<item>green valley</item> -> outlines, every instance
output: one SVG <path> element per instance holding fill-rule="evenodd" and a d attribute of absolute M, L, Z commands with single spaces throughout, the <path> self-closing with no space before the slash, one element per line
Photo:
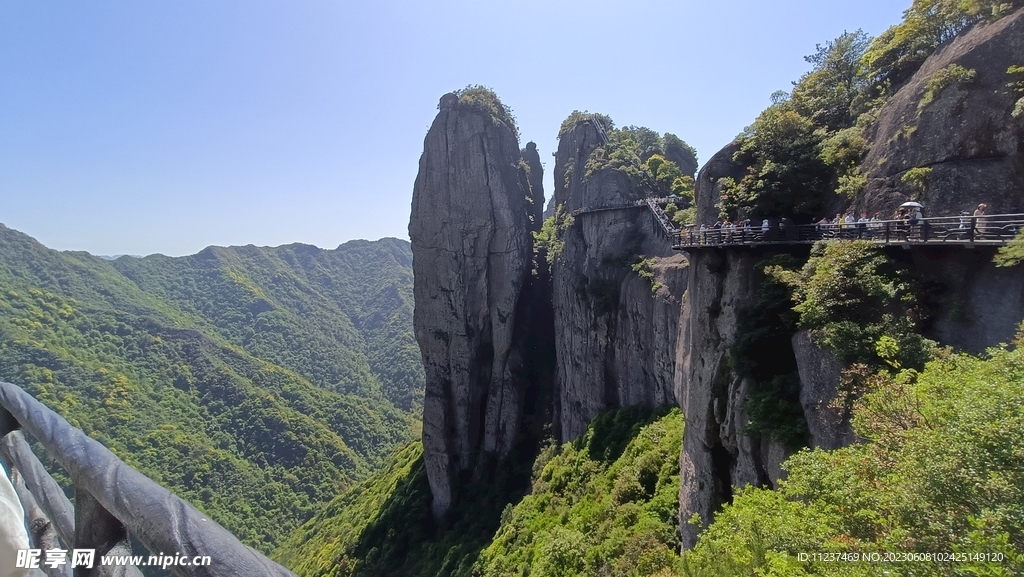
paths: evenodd
<path fill-rule="evenodd" d="M 21 233 L 0 226 L 0 379 L 18 384 L 120 455 L 125 461 L 192 502 L 252 546 L 268 550 L 327 501 L 374 469 L 396 445 L 417 436 L 423 377 L 411 331 L 411 278 L 409 244 L 395 239 L 350 242 L 331 252 L 308 246 L 209 248 L 191 257 L 124 257 L 112 262 L 81 253 L 51 251 Z"/>

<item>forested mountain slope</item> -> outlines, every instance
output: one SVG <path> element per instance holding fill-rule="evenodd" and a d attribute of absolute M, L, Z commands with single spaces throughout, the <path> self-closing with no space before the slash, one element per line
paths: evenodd
<path fill-rule="evenodd" d="M 682 433 L 682 416 L 677 409 L 652 411 L 637 406 L 601 414 L 576 442 L 562 446 L 548 445 L 533 465 L 532 489 L 522 500 L 505 507 L 499 518 L 488 507 L 501 506 L 498 500 L 483 500 L 447 520 L 435 521 L 431 513 L 421 444 L 413 443 L 399 451 L 384 469 L 331 503 L 290 537 L 276 554 L 279 560 L 302 576 L 529 575 L 671 575 L 672 568 L 679 566 L 677 513 L 678 457 Z"/>
<path fill-rule="evenodd" d="M 333 391 L 370 396 L 381 394 L 406 411 L 421 402 L 423 382 L 419 353 L 412 336 L 411 257 L 408 243 L 392 238 L 376 242 L 352 241 L 331 252 L 301 243 L 278 247 L 209 247 L 192 256 L 176 258 L 154 255 L 141 259 L 122 256 L 112 265 L 141 288 L 183 311 L 206 319 L 218 334 L 242 347 L 246 352 L 300 373 L 316 385 Z"/>
<path fill-rule="evenodd" d="M 82 253 L 52 251 L 25 235 L 0 225 L 0 379 L 21 385 L 134 466 L 203 509 L 246 542 L 266 551 L 320 505 L 363 476 L 399 443 L 412 437 L 417 420 L 408 409 L 420 404 L 422 376 L 411 332 L 411 279 L 409 245 L 396 239 L 351 242 L 331 252 L 301 245 L 276 248 L 209 248 L 191 257 L 123 257 L 114 263 Z"/>

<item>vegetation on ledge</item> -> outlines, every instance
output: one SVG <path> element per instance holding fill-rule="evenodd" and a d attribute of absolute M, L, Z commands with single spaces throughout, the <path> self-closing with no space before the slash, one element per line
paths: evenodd
<path fill-rule="evenodd" d="M 678 567 L 678 459 L 682 434 L 682 419 L 679 409 L 655 411 L 634 407 L 599 415 L 579 441 L 562 446 L 548 445 L 533 464 L 532 491 L 520 501 L 505 505 L 495 496 L 481 491 L 458 503 L 447 521 L 435 522 L 430 514 L 430 495 L 418 442 L 400 450 L 383 470 L 340 497 L 292 535 L 278 551 L 275 558 L 302 576 L 391 576 L 604 575 L 640 576 L 669 574 Z"/>
<path fill-rule="evenodd" d="M 988 359 L 942 352 L 919 373 L 910 369 L 891 376 L 881 372 L 871 378 L 870 389 L 855 405 L 854 429 L 866 442 L 833 451 L 803 450 L 785 463 L 789 475 L 776 491 L 745 488 L 717 515 L 696 546 L 683 560 L 687 577 L 731 575 L 837 575 L 861 576 L 889 574 L 914 575 L 1020 575 L 1024 570 L 1024 413 L 1024 334 L 1011 347 L 989 351 Z M 799 554 L 811 552 L 846 554 L 959 554 L 957 562 L 830 562 L 821 558 L 800 559 Z M 978 553 L 1002 556 L 996 559 L 970 556 Z"/>

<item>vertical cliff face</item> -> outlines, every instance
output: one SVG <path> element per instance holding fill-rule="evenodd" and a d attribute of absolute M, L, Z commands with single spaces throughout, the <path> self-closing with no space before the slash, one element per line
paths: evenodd
<path fill-rule="evenodd" d="M 531 224 L 531 230 L 538 231 L 543 221 L 544 202 L 543 183 L 543 168 L 535 142 L 528 142 L 526 146 L 521 152 L 522 159 L 525 164 L 526 176 L 529 186 L 529 193 Z"/>
<path fill-rule="evenodd" d="M 531 270 L 530 201 L 531 191 L 514 128 L 485 108 L 461 100 L 455 93 L 442 96 L 440 110 L 426 137 L 414 189 L 409 230 L 413 254 L 415 310 L 414 325 L 426 373 L 423 428 L 424 454 L 436 515 L 442 515 L 451 505 L 458 478 L 480 473 L 482 467 L 507 455 L 516 439 L 521 415 L 521 386 L 515 376 L 522 363 L 522 354 L 514 344 L 516 319 L 523 316 L 518 309 Z"/>
<path fill-rule="evenodd" d="M 675 377 L 675 395 L 683 412 L 686 426 L 680 460 L 680 525 L 684 549 L 696 544 L 698 531 L 712 520 L 715 511 L 732 497 L 732 488 L 748 485 L 773 486 L 784 475 L 780 464 L 788 456 L 785 447 L 767 438 L 755 439 L 743 434 L 748 421 L 745 404 L 754 383 L 736 371 L 730 357 L 738 339 L 743 317 L 757 300 L 758 282 L 754 264 L 769 255 L 752 249 L 740 250 L 698 250 L 689 255 L 691 263 L 685 303 L 681 313 L 677 371 Z M 741 176 L 745 168 L 732 160 L 736 145 L 730 144 L 710 159 L 697 177 L 697 214 L 700 222 L 715 222 L 720 194 L 719 178 Z M 703 524 L 697 527 L 687 522 L 695 512 Z"/>
<path fill-rule="evenodd" d="M 709 225 L 714 223 L 719 217 L 719 209 L 717 205 L 720 201 L 722 189 L 719 179 L 730 177 L 737 181 L 741 180 L 745 174 L 746 167 L 732 159 L 739 148 L 737 141 L 729 144 L 712 156 L 698 174 L 696 179 L 697 223 Z"/>
<path fill-rule="evenodd" d="M 586 162 L 592 151 L 607 142 L 606 130 L 597 118 L 583 119 L 561 137 L 556 157 L 554 202 L 567 213 L 576 213 L 571 224 L 561 233 L 564 247 L 552 266 L 552 297 L 555 323 L 556 373 L 559 437 L 567 441 L 583 433 L 589 420 L 605 410 L 632 405 L 659 406 L 673 401 L 672 379 L 675 368 L 679 309 L 686 282 L 686 258 L 672 251 L 669 243 L 646 207 L 590 213 L 588 209 L 620 205 L 643 196 L 623 172 L 605 168 L 586 175 Z M 655 258 L 650 266 L 653 280 L 641 278 L 630 266 L 642 256 Z M 662 286 L 653 292 L 652 282 Z"/>
<path fill-rule="evenodd" d="M 699 529 L 688 522 L 693 513 L 699 514 L 704 527 L 710 522 L 716 509 L 731 498 L 732 486 L 771 486 L 782 476 L 781 463 L 787 455 L 784 448 L 768 439 L 754 440 L 742 433 L 748 419 L 743 405 L 753 383 L 734 372 L 730 358 L 731 349 L 736 343 L 741 319 L 755 300 L 757 287 L 753 264 L 761 257 L 750 252 L 718 251 L 700 251 L 691 255 L 690 279 L 681 321 L 679 344 L 679 368 L 676 375 L 676 396 L 683 411 L 686 424 L 680 462 L 680 523 L 683 545 L 687 548 L 694 546 Z"/>

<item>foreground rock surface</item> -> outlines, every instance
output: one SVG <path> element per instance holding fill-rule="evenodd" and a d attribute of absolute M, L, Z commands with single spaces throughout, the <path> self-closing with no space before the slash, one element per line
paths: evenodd
<path fill-rule="evenodd" d="M 991 24 L 981 24 L 939 49 L 881 109 L 877 120 L 867 132 L 872 145 L 861 167 L 869 181 L 857 204 L 872 213 L 877 210 L 888 215 L 905 200 L 922 200 L 929 212 L 926 216 L 956 214 L 961 210 L 971 210 L 982 202 L 989 204 L 989 214 L 1001 212 L 1020 212 L 1024 207 L 1021 191 L 1024 187 L 1024 115 L 1012 116 L 1016 101 L 1023 96 L 1007 84 L 1024 76 L 1008 74 L 1008 67 L 1024 65 L 1024 8 Z M 931 103 L 921 106 L 930 82 L 940 70 L 956 64 L 975 73 L 973 79 L 948 85 L 938 91 Z M 908 170 L 917 168 L 928 171 L 923 192 L 915 191 L 912 184 L 903 180 Z"/>

